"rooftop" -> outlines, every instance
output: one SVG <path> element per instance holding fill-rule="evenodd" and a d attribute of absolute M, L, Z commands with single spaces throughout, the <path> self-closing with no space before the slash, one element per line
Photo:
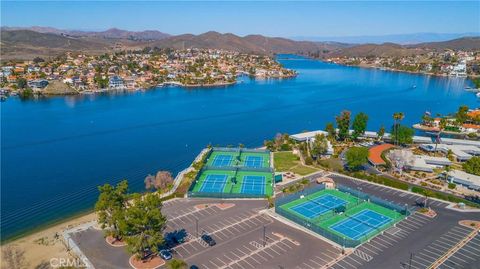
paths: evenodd
<path fill-rule="evenodd" d="M 384 165 L 386 164 L 382 157 L 381 156 L 382 152 L 389 149 L 394 147 L 394 145 L 386 143 L 387 144 L 383 144 L 371 147 L 369 150 L 369 155 L 368 160 L 374 165 Z"/>

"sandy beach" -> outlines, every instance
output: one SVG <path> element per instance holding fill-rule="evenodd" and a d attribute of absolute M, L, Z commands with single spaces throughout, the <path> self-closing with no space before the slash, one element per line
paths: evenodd
<path fill-rule="evenodd" d="M 62 232 L 66 229 L 68 229 L 96 219 L 96 213 L 89 213 L 89 214 L 81 216 L 47 228 L 37 232 L 18 239 L 1 246 L 2 252 L 2 259 L 1 268 L 9 268 L 5 262 L 5 258 L 3 256 L 3 252 L 6 247 L 14 245 L 17 248 L 23 251 L 26 265 L 26 268 L 51 268 L 45 265 L 50 265 L 51 259 L 69 258 L 69 254 L 66 247 L 63 242 Z M 56 233 L 59 236 L 56 238 Z"/>

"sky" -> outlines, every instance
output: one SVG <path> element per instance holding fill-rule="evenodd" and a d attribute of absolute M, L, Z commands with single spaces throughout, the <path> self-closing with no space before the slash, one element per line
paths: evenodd
<path fill-rule="evenodd" d="M 157 30 L 174 35 L 188 33 L 197 34 L 213 30 L 223 33 L 233 33 L 238 35 L 257 34 L 286 37 L 305 36 L 315 37 L 322 36 L 351 36 L 423 33 L 453 33 L 480 32 L 480 1 L 386 1 L 331 1 L 309 2 L 269 1 L 265 2 L 255 1 L 235 1 L 219 2 L 207 1 L 179 2 L 157 1 L 57 1 L 50 2 L 40 1 L 9 1 L 1 0 L 1 26 L 46 26 L 71 30 L 103 30 L 114 27 L 129 30 Z"/>

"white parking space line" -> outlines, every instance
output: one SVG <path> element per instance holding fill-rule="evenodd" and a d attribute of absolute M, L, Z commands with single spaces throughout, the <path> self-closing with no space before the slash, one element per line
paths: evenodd
<path fill-rule="evenodd" d="M 446 247 L 445 245 L 437 243 L 438 242 L 435 242 L 431 244 L 433 245 L 437 248 L 445 249 L 443 250 L 446 251 L 450 249 L 452 247 Z"/>

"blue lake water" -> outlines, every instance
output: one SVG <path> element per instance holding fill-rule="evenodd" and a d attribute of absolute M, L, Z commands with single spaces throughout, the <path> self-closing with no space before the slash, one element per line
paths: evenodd
<path fill-rule="evenodd" d="M 296 133 L 306 130 L 324 129 L 326 123 L 334 120 L 334 116 L 344 109 L 351 110 L 354 114 L 363 111 L 369 115 L 368 129 L 376 131 L 383 123 L 389 130 L 394 112 L 405 112 L 404 124 L 412 125 L 427 110 L 433 114 L 454 112 L 462 103 L 474 108 L 479 104 L 474 94 L 463 90 L 467 81 L 459 78 L 445 78 L 342 66 L 301 58 L 279 60 L 287 67 L 295 69 L 300 73 L 295 79 L 254 81 L 247 79 L 242 83 L 226 88 L 193 89 L 167 88 L 125 94 L 93 96 L 59 97 L 33 101 L 21 101 L 17 98 L 11 98 L 1 104 L 1 221 L 2 239 L 91 208 L 98 196 L 97 185 L 128 179 L 133 191 L 143 190 L 143 180 L 147 174 L 162 170 L 169 170 L 175 173 L 185 168 L 206 144 L 259 146 L 278 132 Z"/>

